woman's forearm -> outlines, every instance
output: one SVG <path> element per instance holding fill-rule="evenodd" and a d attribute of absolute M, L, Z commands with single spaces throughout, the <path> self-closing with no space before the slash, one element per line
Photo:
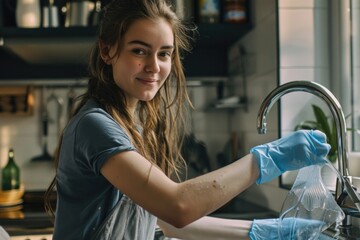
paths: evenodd
<path fill-rule="evenodd" d="M 249 239 L 248 235 L 252 222 L 252 221 L 243 220 L 227 219 L 206 216 L 188 225 L 183 228 L 177 228 L 163 221 L 158 220 L 158 224 L 166 237 L 170 237 L 188 240 L 219 240 L 223 239 L 230 240 L 234 240 Z"/>
<path fill-rule="evenodd" d="M 192 216 L 188 223 L 201 217 L 209 214 L 220 207 L 243 191 L 255 182 L 259 175 L 259 170 L 253 155 L 249 154 L 237 161 L 227 166 L 196 178 L 181 183 L 178 190 L 178 197 L 181 201 L 186 202 L 187 207 L 192 214 Z"/>

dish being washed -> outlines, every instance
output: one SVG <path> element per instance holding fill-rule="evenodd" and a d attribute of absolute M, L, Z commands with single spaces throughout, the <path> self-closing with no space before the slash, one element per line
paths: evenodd
<path fill-rule="evenodd" d="M 319 238 L 321 232 L 325 230 L 332 225 L 340 223 L 345 217 L 343 210 L 337 204 L 333 196 L 323 183 L 321 175 L 321 170 L 323 166 L 313 165 L 299 170 L 297 177 L 283 204 L 280 214 L 279 227 L 279 235 L 281 239 L 288 239 L 288 233 L 285 229 L 293 228 L 291 239 L 303 239 L 314 240 Z M 322 222 L 317 227 L 307 228 L 299 228 L 295 227 L 296 221 L 288 221 L 289 218 L 302 219 Z M 294 225 L 293 226 L 289 226 L 289 222 Z"/>

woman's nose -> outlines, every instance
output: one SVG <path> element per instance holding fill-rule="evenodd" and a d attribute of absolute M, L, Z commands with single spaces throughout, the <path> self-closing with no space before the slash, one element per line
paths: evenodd
<path fill-rule="evenodd" d="M 151 72 L 156 73 L 160 71 L 159 60 L 158 61 L 157 56 L 149 56 L 146 63 L 145 69 L 147 72 Z"/>

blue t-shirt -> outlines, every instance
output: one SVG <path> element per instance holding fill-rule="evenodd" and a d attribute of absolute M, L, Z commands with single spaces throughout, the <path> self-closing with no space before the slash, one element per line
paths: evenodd
<path fill-rule="evenodd" d="M 76 116 L 70 121 L 64 132 L 60 154 L 57 176 L 57 186 L 58 198 L 56 210 L 55 228 L 53 240 L 72 240 L 89 239 L 103 221 L 110 211 L 121 198 L 122 193 L 111 184 L 100 172 L 100 170 L 106 160 L 116 153 L 135 150 L 129 138 L 120 125 L 93 100 L 89 100 Z"/>

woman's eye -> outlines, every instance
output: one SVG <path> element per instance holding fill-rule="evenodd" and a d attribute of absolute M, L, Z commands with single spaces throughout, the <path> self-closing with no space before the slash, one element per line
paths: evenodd
<path fill-rule="evenodd" d="M 172 53 L 173 52 L 167 51 L 163 52 L 162 51 L 159 55 L 162 57 L 171 57 Z"/>
<path fill-rule="evenodd" d="M 142 49 L 133 49 L 132 52 L 134 52 L 136 54 L 140 55 L 144 55 L 147 53 Z"/>

